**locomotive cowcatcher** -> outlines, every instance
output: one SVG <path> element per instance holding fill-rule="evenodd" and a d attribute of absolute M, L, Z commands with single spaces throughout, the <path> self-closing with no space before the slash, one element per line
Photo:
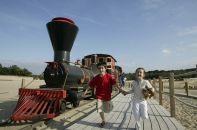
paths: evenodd
<path fill-rule="evenodd" d="M 103 54 L 94 54 L 86 56 L 82 61 L 83 63 L 81 66 L 71 65 L 70 58 L 70 52 L 72 48 L 74 41 L 78 31 L 78 28 L 72 20 L 66 18 L 58 17 L 47 23 L 47 27 L 51 42 L 53 47 L 54 53 L 54 61 L 50 62 L 46 62 L 47 66 L 44 71 L 44 78 L 46 85 L 40 86 L 40 89 L 36 89 L 22 88 L 19 89 L 19 99 L 17 104 L 11 116 L 11 121 L 24 120 L 31 120 L 43 118 L 53 118 L 60 114 L 61 112 L 65 111 L 67 102 L 69 102 L 74 106 L 72 107 L 77 107 L 79 104 L 81 96 L 87 87 L 88 83 L 98 71 L 96 67 L 96 63 L 102 59 L 98 56 L 106 57 L 109 62 L 108 67 L 112 72 L 115 68 L 114 62 L 116 61 L 112 56 Z M 85 62 L 89 56 L 94 62 L 94 63 L 86 65 Z M 90 96 L 94 96 L 94 92 L 92 89 L 90 92 Z M 113 65 L 110 68 L 110 63 Z"/>

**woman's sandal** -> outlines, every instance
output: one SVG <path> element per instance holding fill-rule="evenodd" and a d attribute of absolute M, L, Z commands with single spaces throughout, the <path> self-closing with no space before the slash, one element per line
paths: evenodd
<path fill-rule="evenodd" d="M 101 121 L 103 122 L 99 124 L 101 125 L 98 125 L 102 128 L 105 124 L 105 121 Z"/>

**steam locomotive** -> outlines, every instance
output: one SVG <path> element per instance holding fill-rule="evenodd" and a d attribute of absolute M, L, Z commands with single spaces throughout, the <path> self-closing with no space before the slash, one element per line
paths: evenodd
<path fill-rule="evenodd" d="M 65 110 L 66 103 L 69 102 L 75 107 L 79 106 L 79 103 L 82 95 L 88 86 L 88 83 L 98 72 L 96 65 L 97 63 L 106 61 L 107 65 L 107 71 L 110 73 L 116 72 L 116 74 L 113 74 L 116 79 L 117 77 L 117 73 L 122 68 L 114 65 L 116 61 L 111 55 L 105 54 L 93 54 L 85 56 L 82 60 L 82 64 L 78 63 L 79 62 L 74 63 L 74 64 L 70 62 L 70 52 L 72 48 L 75 39 L 78 31 L 78 28 L 72 20 L 65 18 L 59 17 L 55 18 L 47 24 L 48 31 L 53 48 L 54 52 L 54 61 L 50 62 L 46 62 L 47 65 L 44 71 L 44 79 L 46 85 L 40 86 L 40 89 L 36 89 L 20 88 L 19 91 L 19 99 L 16 107 L 11 117 L 11 119 L 15 121 L 18 120 L 30 120 L 40 118 L 52 118 L 58 115 L 60 112 Z M 94 97 L 94 90 L 90 90 L 90 96 Z"/>

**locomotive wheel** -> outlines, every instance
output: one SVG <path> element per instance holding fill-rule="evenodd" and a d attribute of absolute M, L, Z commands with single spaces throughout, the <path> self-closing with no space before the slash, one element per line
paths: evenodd
<path fill-rule="evenodd" d="M 64 99 L 61 103 L 60 108 L 60 113 L 64 113 L 66 110 L 66 101 Z"/>
<path fill-rule="evenodd" d="M 78 107 L 80 102 L 79 95 L 75 92 L 71 90 L 67 90 L 69 96 L 68 96 L 67 100 L 71 103 L 73 107 Z"/>
<path fill-rule="evenodd" d="M 79 98 L 78 100 L 72 103 L 72 104 L 74 108 L 78 107 L 80 103 Z"/>

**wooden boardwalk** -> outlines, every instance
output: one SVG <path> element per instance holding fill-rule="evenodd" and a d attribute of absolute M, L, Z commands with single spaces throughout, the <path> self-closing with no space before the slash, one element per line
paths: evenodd
<path fill-rule="evenodd" d="M 95 111 L 84 118 L 65 129 L 66 130 L 104 130 L 108 129 L 115 130 L 113 129 L 122 130 L 135 130 L 136 124 L 134 117 L 132 113 L 132 95 L 122 96 L 124 95 L 120 94 L 119 95 L 115 97 L 112 101 L 113 101 L 114 107 L 113 111 L 108 114 L 105 114 L 106 121 L 106 125 L 102 128 L 99 127 L 99 124 L 101 121 L 99 114 Z M 149 100 L 148 101 L 148 107 L 149 119 L 142 121 L 141 122 L 141 129 L 144 130 L 185 130 L 185 128 L 174 118 L 170 117 L 170 113 L 163 108 L 163 107 L 159 105 L 157 101 L 151 99 Z"/>

